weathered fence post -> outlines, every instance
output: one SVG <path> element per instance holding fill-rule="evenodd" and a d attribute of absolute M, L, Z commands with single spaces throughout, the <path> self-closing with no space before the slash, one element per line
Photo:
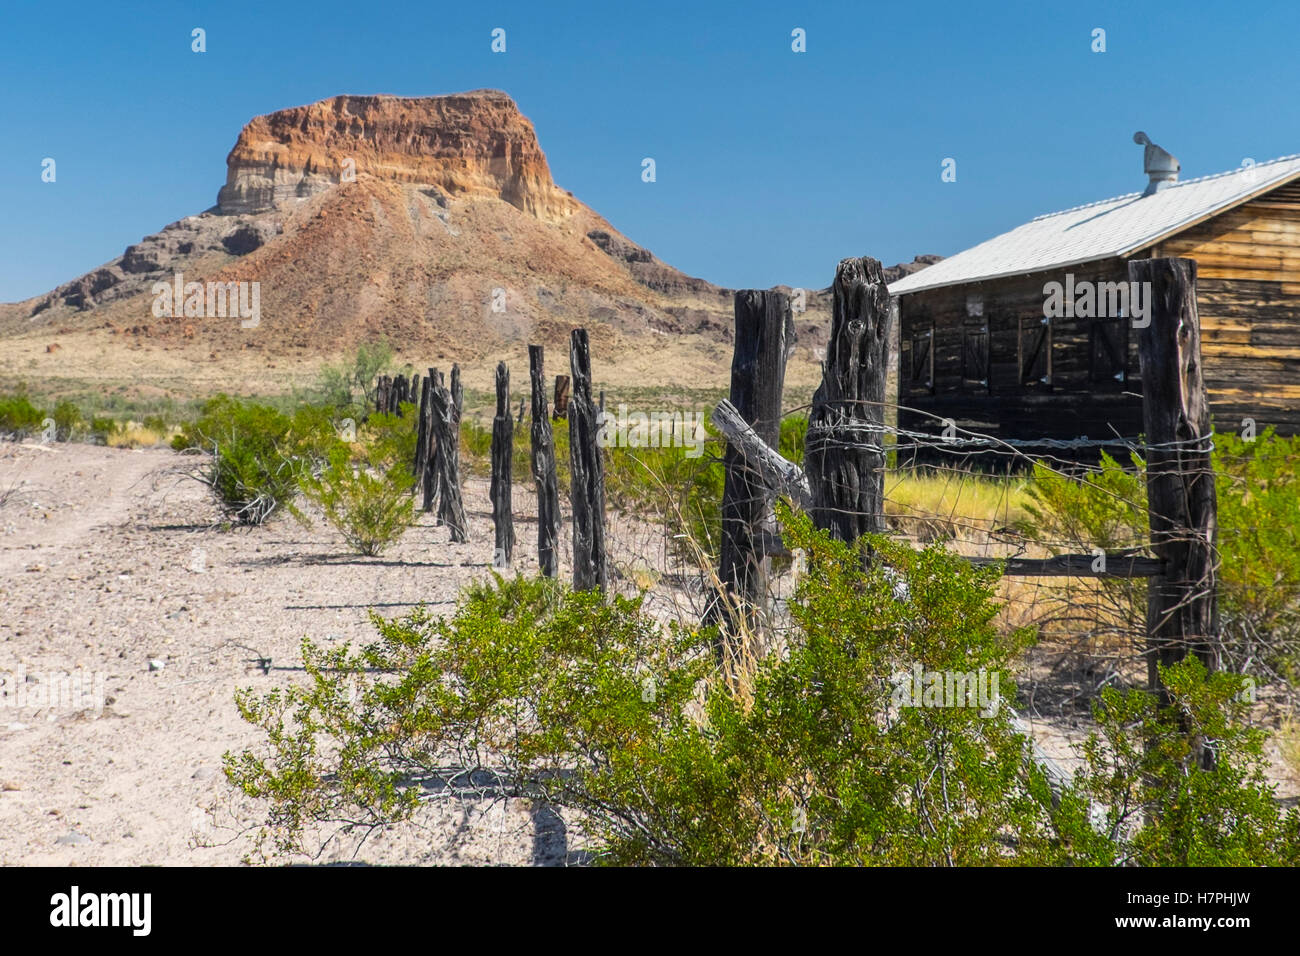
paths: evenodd
<path fill-rule="evenodd" d="M 511 416 L 509 390 L 509 372 L 504 362 L 498 362 L 495 380 L 497 408 L 492 431 L 490 493 L 495 534 L 494 567 L 507 568 L 511 566 L 515 540 L 512 511 L 513 420 Z"/>
<path fill-rule="evenodd" d="M 555 453 L 545 387 L 543 346 L 529 345 L 531 397 L 531 457 L 532 473 L 536 484 L 538 503 L 538 556 L 541 573 L 552 578 L 558 577 L 559 506 Z"/>
<path fill-rule="evenodd" d="M 557 375 L 555 379 L 552 416 L 554 420 L 560 420 L 566 418 L 570 397 L 570 377 L 566 375 Z"/>
<path fill-rule="evenodd" d="M 1195 294 L 1197 266 L 1193 259 L 1163 258 L 1129 261 L 1129 281 L 1148 284 L 1146 326 L 1138 326 L 1145 438 L 1147 446 L 1147 495 L 1152 549 L 1163 562 L 1164 573 L 1150 579 L 1148 590 L 1147 633 L 1148 684 L 1168 704 L 1168 695 L 1160 684 L 1157 665 L 1169 666 L 1193 652 L 1209 670 L 1217 669 L 1219 624 L 1216 588 L 1217 494 L 1211 457 L 1212 443 L 1210 416 L 1201 363 L 1199 325 Z"/>
<path fill-rule="evenodd" d="M 854 541 L 863 534 L 883 532 L 884 414 L 890 315 L 890 298 L 880 262 L 867 256 L 840 261 L 833 286 L 833 310 L 822 381 L 814 394 L 805 442 L 805 466 L 813 499 L 812 517 L 815 525 L 843 541 Z"/>
<path fill-rule="evenodd" d="M 415 423 L 417 438 L 413 467 L 414 484 L 413 488 L 422 488 L 429 456 L 430 428 L 430 393 L 431 377 L 421 379 L 419 408 Z"/>
<path fill-rule="evenodd" d="M 604 487 L 603 464 L 597 440 L 598 412 L 593 402 L 588 332 L 580 328 L 571 332 L 571 353 L 572 393 L 569 400 L 568 415 L 571 468 L 571 504 L 573 535 L 573 579 L 575 590 L 597 588 L 604 591 L 607 581 L 604 524 Z"/>
<path fill-rule="evenodd" d="M 734 294 L 735 342 L 731 369 L 730 402 L 761 441 L 775 449 L 779 444 L 781 408 L 786 363 L 795 345 L 795 335 L 789 295 L 774 291 L 740 290 Z M 717 622 L 723 613 L 733 635 L 743 623 L 750 628 L 765 594 L 767 561 L 764 530 L 770 513 L 771 491 L 737 445 L 729 441 L 725 455 L 725 473 L 721 512 L 722 519 L 719 577 L 724 593 L 712 600 L 705 619 Z"/>
<path fill-rule="evenodd" d="M 449 526 L 451 541 L 464 543 L 467 539 L 467 526 L 461 496 L 458 472 L 458 455 L 454 454 L 458 438 L 457 426 L 459 421 L 452 392 L 439 381 L 431 392 L 431 404 L 433 412 L 433 427 L 437 450 L 435 458 L 439 496 L 438 507 L 438 522 Z"/>
<path fill-rule="evenodd" d="M 461 418 L 463 407 L 463 390 L 460 379 L 459 365 L 454 362 L 450 374 L 449 388 L 443 390 L 448 392 L 448 435 L 445 443 L 439 434 L 438 453 L 443 466 L 439 472 L 437 516 L 438 523 L 451 525 L 458 522 L 462 535 L 466 529 L 459 480 L 459 439 Z M 454 486 L 454 502 L 451 494 L 448 482 Z M 458 518 L 451 513 L 457 511 Z"/>
<path fill-rule="evenodd" d="M 442 373 L 436 368 L 429 368 L 429 420 L 425 427 L 428 431 L 428 439 L 424 446 L 424 500 L 421 505 L 423 511 L 433 511 L 438 499 L 438 489 L 442 484 L 442 446 L 438 444 L 437 413 L 434 409 L 433 397 L 435 392 L 442 387 Z M 442 520 L 434 515 L 435 523 L 442 524 Z"/>

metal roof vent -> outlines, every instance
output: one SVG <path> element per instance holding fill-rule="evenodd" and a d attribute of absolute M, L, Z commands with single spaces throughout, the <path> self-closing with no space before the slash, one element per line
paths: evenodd
<path fill-rule="evenodd" d="M 1167 151 L 1153 143 L 1144 132 L 1139 131 L 1134 134 L 1133 139 L 1135 143 L 1144 146 L 1144 172 L 1150 177 L 1143 196 L 1149 196 L 1177 182 L 1180 164 L 1176 158 Z"/>

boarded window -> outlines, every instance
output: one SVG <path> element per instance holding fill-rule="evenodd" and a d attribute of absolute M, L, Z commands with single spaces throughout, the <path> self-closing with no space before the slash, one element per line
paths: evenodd
<path fill-rule="evenodd" d="M 989 334 L 987 325 L 963 327 L 962 362 L 962 378 L 964 387 L 987 391 L 989 387 Z"/>
<path fill-rule="evenodd" d="M 1124 384 L 1127 380 L 1128 332 L 1129 320 L 1123 316 L 1095 318 L 1090 322 L 1089 369 L 1090 382 L 1097 384 L 1113 383 Z"/>
<path fill-rule="evenodd" d="M 914 333 L 911 338 L 910 359 L 910 388 L 915 393 L 933 393 L 933 330 L 929 329 L 922 332 Z"/>
<path fill-rule="evenodd" d="M 1028 388 L 1045 388 L 1051 386 L 1051 325 L 1048 319 L 1041 317 L 1020 318 L 1019 326 L 1018 347 L 1020 381 L 1022 386 Z"/>

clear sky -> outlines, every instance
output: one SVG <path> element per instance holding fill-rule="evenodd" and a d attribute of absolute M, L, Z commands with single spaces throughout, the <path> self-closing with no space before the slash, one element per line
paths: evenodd
<path fill-rule="evenodd" d="M 1300 151 L 1300 5 L 1293 0 L 1234 3 L 1027 3 L 607 2 L 571 3 L 411 2 L 35 2 L 0 0 L 0 302 L 34 296 L 118 256 L 129 243 L 213 205 L 235 137 L 251 116 L 340 94 L 433 95 L 489 87 L 507 91 L 534 122 L 556 181 L 670 264 L 725 286 L 826 286 L 840 257 L 868 254 L 890 264 L 923 253 L 950 254 L 1043 213 L 1139 189 L 1145 184 L 1137 128 L 1181 159 L 1184 179 Z M 206 29 L 207 53 L 191 52 L 192 28 Z M 489 49 L 495 27 L 506 29 L 506 53 Z M 656 159 L 657 182 L 640 179 L 645 156 Z M 42 182 L 42 159 L 56 159 L 56 182 Z M 806 30 L 806 53 L 791 51 L 793 29 Z M 956 160 L 956 182 L 940 179 L 945 158 Z M 1094 28 L 1105 29 L 1105 53 L 1092 52 Z"/>

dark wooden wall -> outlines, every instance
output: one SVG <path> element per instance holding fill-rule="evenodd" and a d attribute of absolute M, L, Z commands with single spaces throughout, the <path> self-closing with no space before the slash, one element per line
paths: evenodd
<path fill-rule="evenodd" d="M 1045 284 L 1073 272 L 1076 281 L 1126 281 L 1126 261 L 1112 259 L 1042 272 L 915 293 L 899 298 L 899 403 L 931 414 L 900 412 L 900 426 L 921 431 L 939 431 L 933 415 L 952 420 L 961 427 L 1013 439 L 1136 436 L 1142 428 L 1137 332 L 1126 322 L 1099 328 L 1089 318 L 1056 318 L 1051 322 L 1049 356 L 1023 376 L 1027 338 L 1023 324 L 1042 319 Z M 1197 296 L 1205 374 L 1215 426 L 1222 430 L 1239 431 L 1243 418 L 1253 418 L 1259 431 L 1271 425 L 1284 435 L 1300 434 L 1300 184 L 1288 185 L 1210 219 L 1132 257 L 1181 256 L 1198 260 Z M 932 328 L 933 378 L 914 376 L 914 351 L 925 349 L 919 337 Z M 977 337 L 982 327 L 987 327 L 987 377 L 969 353 L 980 351 Z M 967 301 L 978 296 L 983 315 L 972 315 Z M 1036 373 L 1049 369 L 1050 382 L 1040 382 Z"/>
<path fill-rule="evenodd" d="M 1109 323 L 1107 331 L 1120 362 L 1103 366 L 1092 359 L 1092 319 L 1060 317 L 1043 327 L 1044 284 L 1064 280 L 1065 271 L 1073 272 L 1076 281 L 1126 281 L 1126 262 L 1115 259 L 1057 270 L 920 292 L 899 299 L 900 343 L 899 403 L 928 414 L 899 410 L 902 428 L 938 432 L 942 427 L 932 416 L 952 420 L 960 427 L 1009 439 L 1058 438 L 1131 436 L 1139 433 L 1142 421 L 1137 336 L 1121 322 Z M 971 363 L 970 348 L 980 334 L 987 334 L 987 368 Z M 932 329 L 933 378 L 925 374 L 924 335 Z M 972 315 L 968 298 L 978 296 L 980 315 Z"/>

